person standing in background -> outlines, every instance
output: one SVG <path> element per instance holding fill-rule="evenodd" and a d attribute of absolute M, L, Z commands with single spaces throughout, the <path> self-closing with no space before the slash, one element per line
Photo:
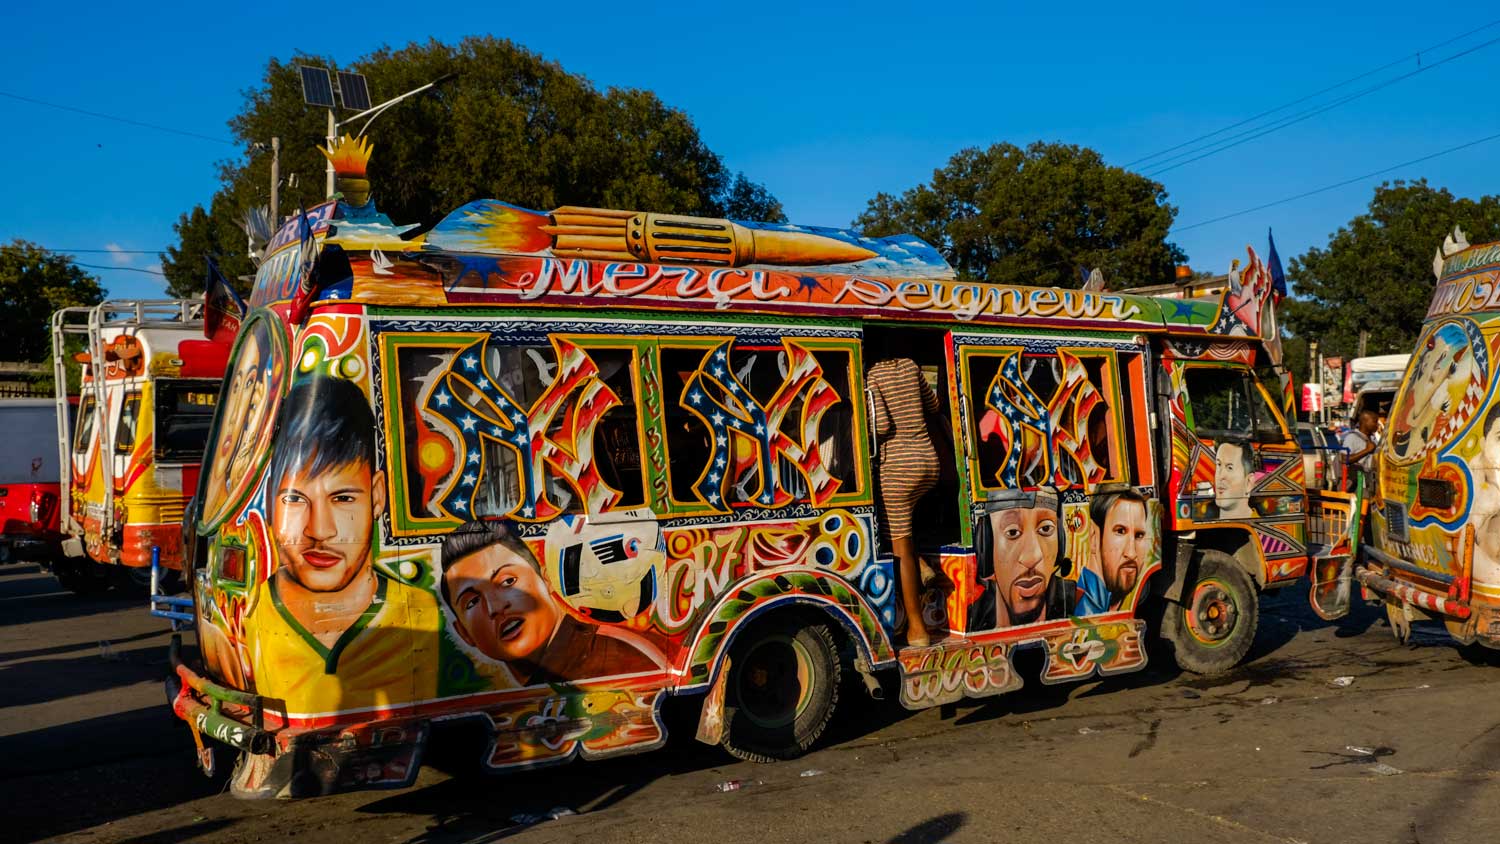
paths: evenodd
<path fill-rule="evenodd" d="M 940 471 L 938 456 L 927 429 L 927 416 L 939 413 L 938 397 L 924 380 L 920 368 L 909 358 L 897 357 L 881 360 L 872 366 L 866 378 L 874 410 L 874 426 L 878 450 L 878 480 L 880 488 L 881 514 L 898 561 L 903 605 L 907 619 L 907 643 L 915 647 L 926 647 L 930 642 L 921 611 L 919 560 L 912 536 L 914 509 L 922 497 L 936 485 Z"/>

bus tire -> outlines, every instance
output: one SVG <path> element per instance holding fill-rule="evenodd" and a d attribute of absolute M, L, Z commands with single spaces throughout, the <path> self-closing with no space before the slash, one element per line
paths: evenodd
<path fill-rule="evenodd" d="M 108 572 L 87 558 L 67 558 L 53 565 L 53 573 L 62 588 L 79 596 L 93 596 L 107 591 L 112 585 Z"/>
<path fill-rule="evenodd" d="M 1167 602 L 1161 624 L 1161 637 L 1171 645 L 1175 661 L 1182 670 L 1200 674 L 1216 674 L 1231 669 L 1243 660 L 1253 643 L 1258 625 L 1258 593 L 1250 576 L 1228 555 L 1218 550 L 1202 550 L 1198 556 L 1195 579 L 1185 588 L 1180 602 Z"/>
<path fill-rule="evenodd" d="M 745 761 L 766 762 L 795 758 L 805 753 L 819 738 L 830 721 L 837 703 L 842 671 L 834 635 L 827 623 L 798 624 L 796 616 L 781 616 L 741 633 L 731 651 L 730 674 L 726 687 L 723 745 L 730 754 Z"/>

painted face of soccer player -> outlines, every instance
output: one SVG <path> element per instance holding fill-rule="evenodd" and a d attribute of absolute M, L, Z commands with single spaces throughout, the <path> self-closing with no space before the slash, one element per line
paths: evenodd
<path fill-rule="evenodd" d="M 543 649 L 551 639 L 563 616 L 534 562 L 502 544 L 492 544 L 447 564 L 443 577 L 457 621 L 459 636 L 486 656 L 499 661 L 523 660 L 537 662 Z"/>
<path fill-rule="evenodd" d="M 1143 502 L 1120 497 L 1108 510 L 1101 530 L 1100 549 L 1104 582 L 1111 595 L 1111 602 L 1114 606 L 1135 587 L 1149 549 L 1149 540 L 1146 508 Z"/>
<path fill-rule="evenodd" d="M 1008 612 L 1010 625 L 1024 624 L 1041 619 L 1045 606 L 1048 585 L 1057 568 L 1059 542 L 1057 513 L 1051 508 L 1033 507 L 998 510 L 990 514 L 994 550 L 995 580 L 1000 589 L 1000 596 Z"/>
<path fill-rule="evenodd" d="M 1215 501 L 1222 517 L 1249 517 L 1252 513 L 1249 498 L 1250 475 L 1246 465 L 1246 451 L 1250 446 L 1241 443 L 1223 442 L 1217 448 L 1215 454 Z"/>
<path fill-rule="evenodd" d="M 334 466 L 310 477 L 295 466 L 287 470 L 277 484 L 273 502 L 272 526 L 283 564 L 289 569 L 291 577 L 310 592 L 335 592 L 344 589 L 362 572 L 370 568 L 373 526 L 385 509 L 384 472 L 373 472 L 363 459 Z"/>

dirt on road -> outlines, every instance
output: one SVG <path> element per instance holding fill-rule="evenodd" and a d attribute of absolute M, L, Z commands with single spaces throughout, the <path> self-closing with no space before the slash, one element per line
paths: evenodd
<path fill-rule="evenodd" d="M 225 780 L 196 772 L 189 733 L 171 716 L 163 690 L 169 632 L 136 598 L 78 599 L 33 566 L 0 567 L 0 787 L 4 792 L 2 841 L 131 842 L 572 842 L 995 842 L 1400 842 L 1491 841 L 1500 834 L 1500 678 L 1500 657 L 1455 646 L 1441 633 L 1419 630 L 1412 645 L 1394 641 L 1379 610 L 1366 607 L 1337 625 L 1321 622 L 1308 610 L 1300 587 L 1269 597 L 1255 648 L 1245 666 L 1216 678 L 1180 674 L 1160 660 L 1139 674 L 1073 686 L 1028 688 L 990 701 L 909 714 L 895 704 L 847 696 L 828 738 L 804 759 L 771 765 L 743 764 L 692 740 L 692 712 L 668 713 L 675 733 L 668 749 L 651 754 L 503 777 L 483 777 L 468 769 L 483 737 L 459 732 L 445 734 L 413 788 L 290 802 L 245 802 L 224 794 Z"/>

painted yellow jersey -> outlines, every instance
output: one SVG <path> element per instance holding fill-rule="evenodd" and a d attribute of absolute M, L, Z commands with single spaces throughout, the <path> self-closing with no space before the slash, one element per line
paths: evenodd
<path fill-rule="evenodd" d="M 370 709 L 383 709 L 434 699 L 437 685 L 437 637 L 441 617 L 434 597 L 426 591 L 377 573 L 378 589 L 370 607 L 357 617 L 332 646 L 325 646 L 301 626 L 280 601 L 274 575 L 258 586 L 256 601 L 246 628 L 256 632 L 252 653 L 255 691 L 263 697 L 284 701 L 288 716 L 297 717 Z"/>

